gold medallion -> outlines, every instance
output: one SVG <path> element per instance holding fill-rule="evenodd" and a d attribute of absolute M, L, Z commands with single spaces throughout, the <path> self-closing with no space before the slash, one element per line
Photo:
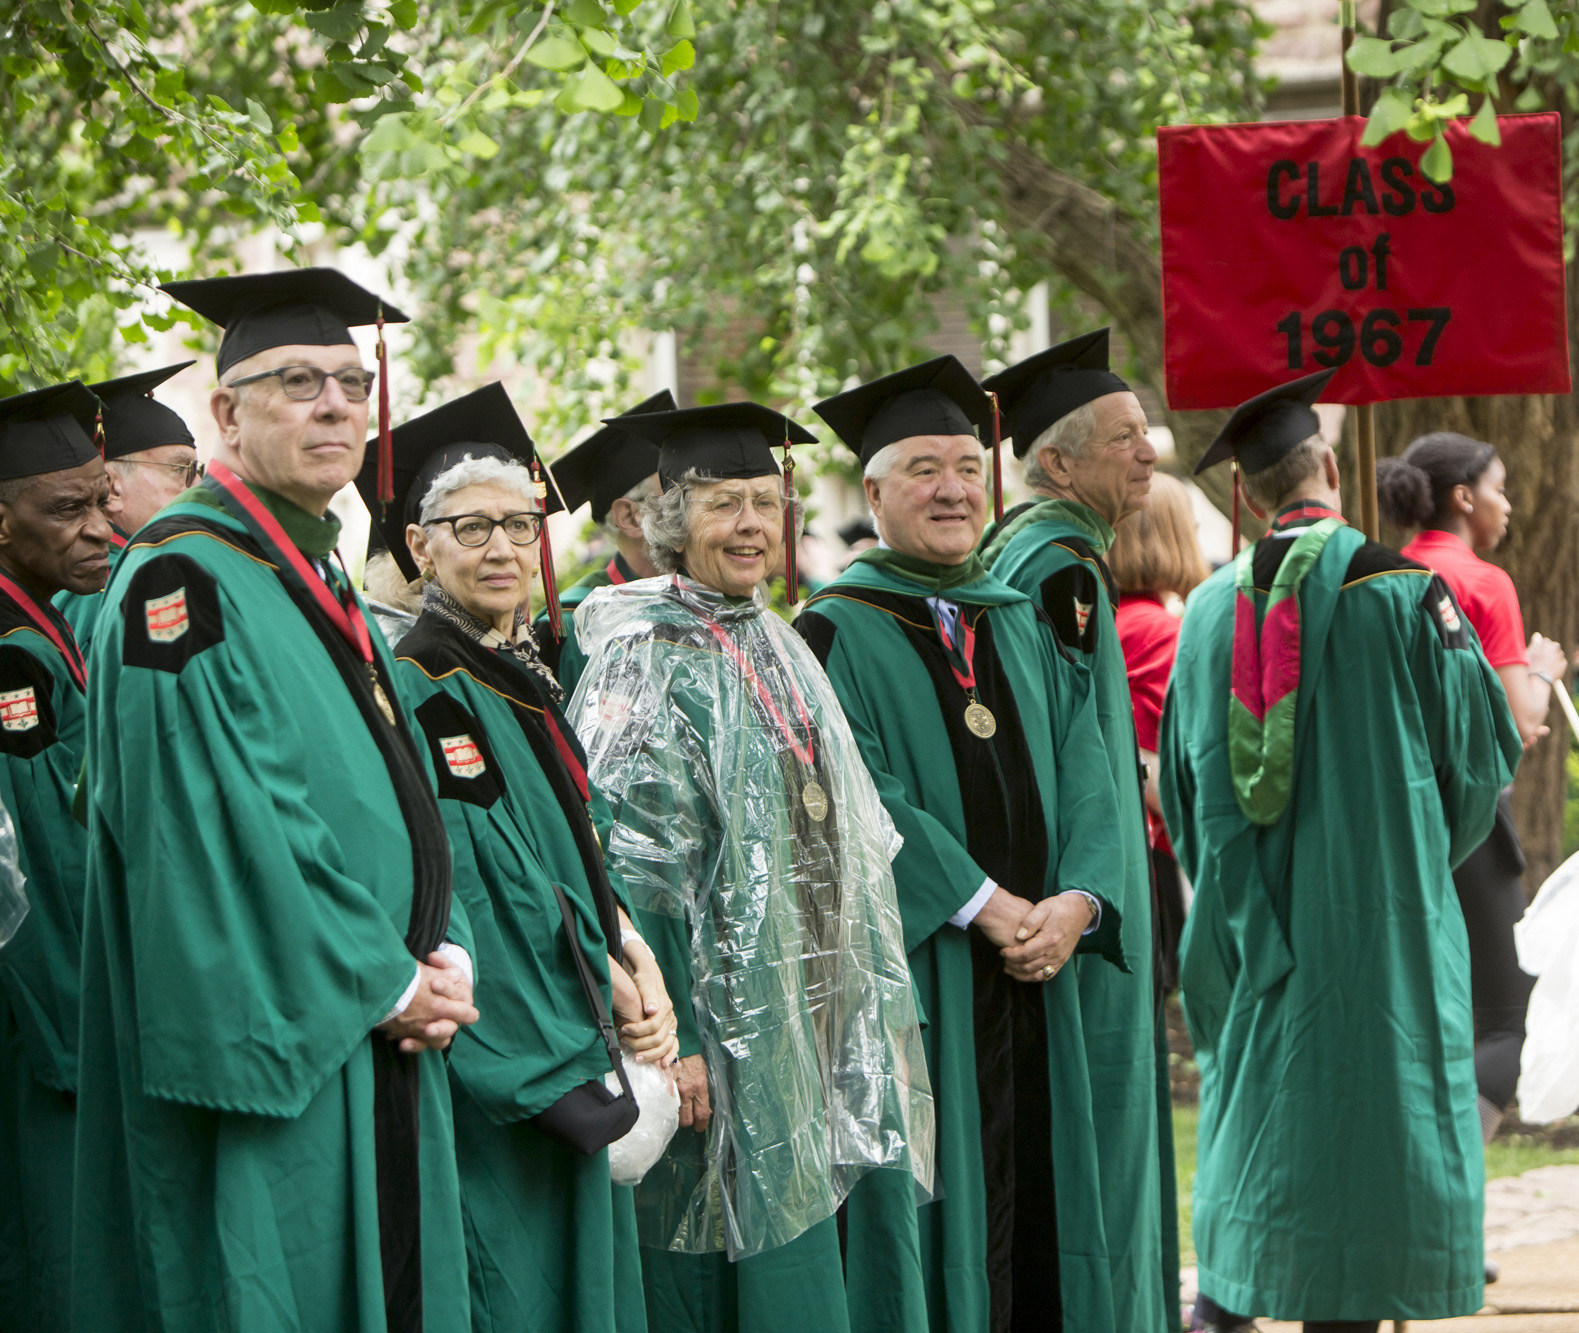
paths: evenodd
<path fill-rule="evenodd" d="M 375 700 L 386 722 L 392 727 L 396 725 L 396 718 L 390 702 L 382 686 L 378 681 L 374 679 L 373 688 Z"/>
<path fill-rule="evenodd" d="M 997 724 L 993 713 L 979 702 L 972 701 L 965 710 L 964 716 L 967 727 L 976 736 L 983 739 L 992 737 L 995 733 Z"/>
<path fill-rule="evenodd" d="M 818 782 L 810 781 L 805 784 L 801 794 L 804 807 L 809 818 L 816 822 L 822 822 L 827 816 L 829 805 L 825 790 Z"/>

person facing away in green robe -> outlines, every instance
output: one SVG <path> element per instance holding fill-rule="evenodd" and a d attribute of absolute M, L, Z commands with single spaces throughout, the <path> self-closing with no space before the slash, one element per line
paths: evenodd
<path fill-rule="evenodd" d="M 1271 517 L 1270 532 L 1200 586 L 1188 601 L 1161 732 L 1161 793 L 1170 836 L 1196 893 L 1180 952 L 1183 1001 L 1202 1074 L 1194 1221 L 1205 1327 L 1240 1331 L 1257 1315 L 1304 1321 L 1305 1331 L 1376 1331 L 1379 1319 L 1431 1320 L 1472 1313 L 1482 1304 L 1482 1150 L 1476 1102 L 1468 944 L 1450 870 L 1485 839 L 1522 749 L 1502 688 L 1441 577 L 1350 529 L 1339 515 L 1338 467 L 1311 407 L 1332 371 L 1277 387 L 1240 408 L 1201 463 L 1237 456 L 1252 510 Z"/>
<path fill-rule="evenodd" d="M 335 1328 L 384 1333 L 465 1333 L 471 1322 L 444 1047 L 474 1020 L 465 911 L 451 900 L 449 848 L 425 752 L 398 710 L 393 661 L 332 554 L 340 527 L 327 505 L 361 467 L 371 380 L 347 326 L 404 317 L 333 270 L 312 269 L 172 285 L 172 294 L 225 327 L 212 406 L 221 442 L 206 477 L 131 542 L 120 560 L 90 651 L 87 764 L 89 847 L 77 1149 L 79 1179 L 73 1234 L 72 1318 L 79 1333 L 237 1333 Z"/>
<path fill-rule="evenodd" d="M 75 1095 L 78 1089 L 79 969 L 87 839 L 70 812 L 84 746 L 85 680 L 83 660 L 70 627 L 49 602 L 60 591 L 92 596 L 107 578 L 111 527 L 103 508 L 110 490 L 103 464 L 91 442 L 99 402 L 80 383 L 71 382 L 0 401 L 0 802 L 12 818 L 28 910 L 14 936 L 0 948 L 0 1330 L 9 1333 L 61 1333 L 68 1329 Z"/>
<path fill-rule="evenodd" d="M 594 591 L 579 611 L 590 660 L 569 710 L 615 819 L 608 847 L 679 1004 L 681 1130 L 636 1192 L 650 1326 L 658 1333 L 918 1333 L 927 1325 L 919 1284 L 915 1193 L 932 1189 L 933 1108 L 890 864 L 898 843 L 826 677 L 805 645 L 768 607 L 760 586 L 794 517 L 770 446 L 813 438 L 803 428 L 756 404 L 729 404 L 633 418 L 659 444 L 663 491 L 643 516 L 650 549 L 670 575 Z M 870 1191 L 895 1200 L 862 1245 L 842 1256 L 838 1209 Z"/>
<path fill-rule="evenodd" d="M 87 386 L 101 401 L 102 450 L 110 485 L 110 498 L 105 508 L 112 526 L 110 573 L 130 537 L 199 477 L 195 439 L 181 416 L 151 397 L 152 390 L 193 364 L 190 360 L 169 366 Z M 53 603 L 71 625 L 84 655 L 89 649 L 94 621 L 103 602 L 101 593 L 81 595 L 62 590 Z"/>
<path fill-rule="evenodd" d="M 554 635 L 546 609 L 536 620 L 535 629 L 541 653 L 568 696 L 574 693 L 587 659 L 575 628 L 574 610 L 595 589 L 653 577 L 659 572 L 650 558 L 640 525 L 644 506 L 660 489 L 657 474 L 658 447 L 624 428 L 620 417 L 675 410 L 676 403 L 669 390 L 661 390 L 617 417 L 560 457 L 552 468 L 552 476 L 570 513 L 589 503 L 591 517 L 615 552 L 609 560 L 560 593 L 561 627 L 559 638 Z"/>
<path fill-rule="evenodd" d="M 1120 1333 L 1103 1219 L 1109 1206 L 1098 1172 L 1089 1060 L 1082 1030 L 1075 952 L 1113 970 L 1145 962 L 1120 955 L 1121 918 L 1109 885 L 1118 855 L 1115 799 L 1085 668 L 1061 650 L 1031 599 L 988 575 L 974 550 L 987 514 L 983 449 L 975 432 L 990 420 L 991 402 L 956 358 L 945 356 L 839 395 L 816 409 L 860 459 L 881 545 L 858 555 L 838 578 L 808 599 L 795 625 L 825 668 L 903 844 L 893 866 L 909 960 L 927 1023 L 922 1037 L 937 1104 L 939 1199 L 920 1208 L 921 1280 L 930 1328 L 960 1333 L 1018 1330 Z M 858 1195 L 851 1198 L 846 1230 L 852 1256 L 881 1236 L 880 1199 Z"/>
<path fill-rule="evenodd" d="M 1170 1333 L 1178 1321 L 1178 1251 L 1171 1109 L 1163 999 L 1156 991 L 1150 959 L 1156 949 L 1154 888 L 1144 804 L 1144 785 L 1125 663 L 1115 621 L 1117 590 L 1104 559 L 1118 524 L 1147 504 L 1156 451 L 1147 437 L 1145 412 L 1124 381 L 1108 369 L 1108 331 L 1103 329 L 1055 346 L 987 380 L 983 387 L 998 393 L 1033 500 L 1011 510 L 984 534 L 982 558 L 993 575 L 1032 598 L 1053 624 L 1062 643 L 1091 669 L 1096 706 L 1118 801 L 1119 849 L 1112 890 L 1123 917 L 1125 956 L 1140 961 L 1130 974 L 1099 967 L 1082 968 L 1081 984 L 1104 1192 L 1116 1204 L 1106 1218 L 1108 1248 L 1124 1271 L 1117 1279 L 1119 1325 L 1143 1333 Z"/>
<path fill-rule="evenodd" d="M 480 1020 L 459 1035 L 449 1054 L 462 1208 L 470 1263 L 473 1333 L 645 1333 L 646 1324 L 632 1190 L 611 1184 L 608 1151 L 583 1154 L 533 1123 L 555 1101 L 610 1072 L 610 1056 L 579 980 L 576 953 L 588 960 L 633 1057 L 665 1069 L 675 1058 L 674 1015 L 654 956 L 634 932 L 616 896 L 623 887 L 605 873 L 594 812 L 607 834 L 607 808 L 589 792 L 580 746 L 560 711 L 562 691 L 539 659 L 525 617 L 544 513 L 529 469 L 535 447 L 501 386 L 493 383 L 394 430 L 395 500 L 385 509 L 376 502 L 376 468 L 365 465 L 358 483 L 390 549 L 403 556 L 403 571 L 424 579 L 424 611 L 397 647 L 397 674 L 417 733 L 431 752 L 454 859 L 454 885 L 472 923 Z M 566 938 L 555 885 L 576 908 L 577 938 Z"/>

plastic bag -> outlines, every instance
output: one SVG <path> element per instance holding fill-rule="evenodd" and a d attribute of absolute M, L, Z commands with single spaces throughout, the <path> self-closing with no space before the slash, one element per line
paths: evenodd
<path fill-rule="evenodd" d="M 680 1099 L 675 1081 L 652 1065 L 624 1057 L 625 1072 L 641 1111 L 634 1127 L 608 1148 L 611 1181 L 617 1185 L 633 1186 L 639 1183 L 664 1152 L 677 1130 Z M 616 1074 L 611 1070 L 605 1077 L 605 1084 L 616 1094 L 621 1090 Z"/>
<path fill-rule="evenodd" d="M 1566 860 L 1546 881 L 1514 932 L 1521 968 L 1538 978 L 1530 999 L 1517 1095 L 1521 1120 L 1541 1124 L 1564 1118 L 1579 1108 L 1579 854 Z"/>
<path fill-rule="evenodd" d="M 28 912 L 29 905 L 24 886 L 26 881 L 19 868 L 19 851 L 13 823 L 8 812 L 0 806 L 0 947 L 4 946 L 14 935 Z"/>

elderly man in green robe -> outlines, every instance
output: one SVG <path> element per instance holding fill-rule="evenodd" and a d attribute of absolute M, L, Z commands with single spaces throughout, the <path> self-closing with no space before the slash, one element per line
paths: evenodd
<path fill-rule="evenodd" d="M 332 269 L 307 269 L 171 285 L 171 294 L 225 327 L 212 406 L 221 441 L 206 477 L 127 546 L 106 597 L 90 656 L 87 774 L 90 848 L 84 945 L 78 1172 L 73 1254 L 72 1317 L 79 1331 L 354 1329 L 375 1333 L 462 1333 L 471 1327 L 448 1086 L 441 1049 L 474 1019 L 463 913 L 451 910 L 449 850 L 428 760 L 394 704 L 394 664 L 332 553 L 340 530 L 328 502 L 361 468 L 371 381 L 347 325 L 404 317 Z"/>
<path fill-rule="evenodd" d="M 111 492 L 106 508 L 112 527 L 110 572 L 131 536 L 198 478 L 196 440 L 181 416 L 151 397 L 153 390 L 195 362 L 188 361 L 87 386 L 100 401 L 101 445 Z M 104 600 L 100 593 L 82 595 L 63 590 L 53 601 L 71 625 L 84 655 L 89 649 L 94 621 Z"/>
<path fill-rule="evenodd" d="M 927 1022 L 923 1037 L 937 1103 L 939 1198 L 919 1208 L 922 1274 L 931 1328 L 961 1333 L 1015 1330 L 1133 1333 L 1122 1312 L 1127 1260 L 1107 1243 L 1108 1216 L 1134 1207 L 1101 1179 L 1092 1088 L 1102 1066 L 1085 1039 L 1079 971 L 1144 966 L 1145 951 L 1122 957 L 1117 806 L 1085 668 L 1062 651 L 1031 598 L 988 574 L 974 550 L 987 514 L 984 452 L 976 431 L 991 419 L 991 402 L 957 359 L 946 355 L 824 401 L 816 409 L 860 459 L 880 541 L 807 602 L 795 625 L 824 665 L 903 844 L 893 866 L 910 964 Z M 882 1233 L 883 1199 L 857 1194 L 850 1200 L 847 1234 L 852 1255 Z"/>
<path fill-rule="evenodd" d="M 0 802 L 11 816 L 29 909 L 12 940 L 0 948 L 0 1330 L 57 1333 L 69 1328 L 68 1306 L 75 1102 L 78 1083 L 79 969 L 87 837 L 70 813 L 84 742 L 84 663 L 70 627 L 49 603 L 54 593 L 93 594 L 107 578 L 111 528 L 103 507 L 110 487 L 91 439 L 99 402 L 75 381 L 0 401 Z"/>
<path fill-rule="evenodd" d="M 1083 967 L 1081 985 L 1104 1189 L 1127 1204 L 1106 1218 L 1108 1247 L 1124 1267 L 1119 1296 L 1120 1326 L 1146 1333 L 1174 1328 L 1178 1296 L 1177 1226 L 1165 1033 L 1153 957 L 1153 885 L 1143 798 L 1143 780 L 1126 669 L 1115 623 L 1116 588 L 1104 559 L 1118 524 L 1147 504 L 1156 451 L 1147 438 L 1145 413 L 1125 382 L 1109 369 L 1107 329 L 1061 343 L 983 382 L 999 396 L 1016 455 L 1025 460 L 1025 481 L 1037 498 L 1012 510 L 985 535 L 982 559 L 996 577 L 1032 598 L 1056 628 L 1060 641 L 1092 671 L 1096 708 L 1117 795 L 1117 854 L 1112 891 L 1124 918 L 1124 953 L 1140 961 L 1131 975 Z"/>
<path fill-rule="evenodd" d="M 592 591 L 655 576 L 659 572 L 649 556 L 640 525 L 644 506 L 659 490 L 657 445 L 623 428 L 616 417 L 564 455 L 553 465 L 552 475 L 567 509 L 572 512 L 587 502 L 592 518 L 615 549 L 607 564 L 592 571 L 559 594 L 562 617 L 560 637 L 553 634 L 546 610 L 533 624 L 544 660 L 553 668 L 568 698 L 575 690 L 588 657 L 576 634 L 574 611 Z M 621 416 L 674 411 L 677 406 L 671 392 L 662 389 Z"/>
<path fill-rule="evenodd" d="M 1482 1304 L 1482 1145 L 1477 1109 L 1467 937 L 1450 872 L 1491 830 L 1498 793 L 1511 778 L 1522 748 L 1500 683 L 1441 578 L 1346 526 L 1339 512 L 1337 460 L 1319 436 L 1313 405 L 1331 370 L 1271 390 L 1239 408 L 1200 465 L 1237 457 L 1249 501 L 1271 530 L 1192 594 L 1182 628 L 1161 735 L 1161 796 L 1175 849 L 1197 892 L 1180 953 L 1183 998 L 1203 1077 L 1193 1228 L 1207 1328 L 1242 1330 L 1255 1315 L 1304 1320 L 1306 1333 L 1375 1333 L 1380 1318 L 1431 1320 L 1472 1313 Z"/>

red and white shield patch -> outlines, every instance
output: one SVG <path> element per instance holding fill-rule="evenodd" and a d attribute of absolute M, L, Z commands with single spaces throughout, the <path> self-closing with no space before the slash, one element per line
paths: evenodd
<path fill-rule="evenodd" d="M 1084 603 L 1074 598 L 1074 608 L 1077 631 L 1080 635 L 1084 635 L 1091 614 L 1094 608 L 1094 604 Z"/>
<path fill-rule="evenodd" d="M 454 775 L 461 778 L 472 778 L 484 773 L 486 766 L 479 748 L 469 734 L 464 734 L 440 739 L 441 748 L 448 766 Z"/>
<path fill-rule="evenodd" d="M 1457 632 L 1462 625 L 1451 597 L 1443 597 L 1439 603 L 1439 615 L 1444 625 L 1449 632 Z"/>
<path fill-rule="evenodd" d="M 38 713 L 34 689 L 30 686 L 13 691 L 0 692 L 0 726 L 9 731 L 26 731 L 38 726 Z"/>
<path fill-rule="evenodd" d="M 153 642 L 168 643 L 177 640 L 186 633 L 190 625 L 185 588 L 183 587 L 168 595 L 145 601 L 145 614 L 148 639 Z"/>

